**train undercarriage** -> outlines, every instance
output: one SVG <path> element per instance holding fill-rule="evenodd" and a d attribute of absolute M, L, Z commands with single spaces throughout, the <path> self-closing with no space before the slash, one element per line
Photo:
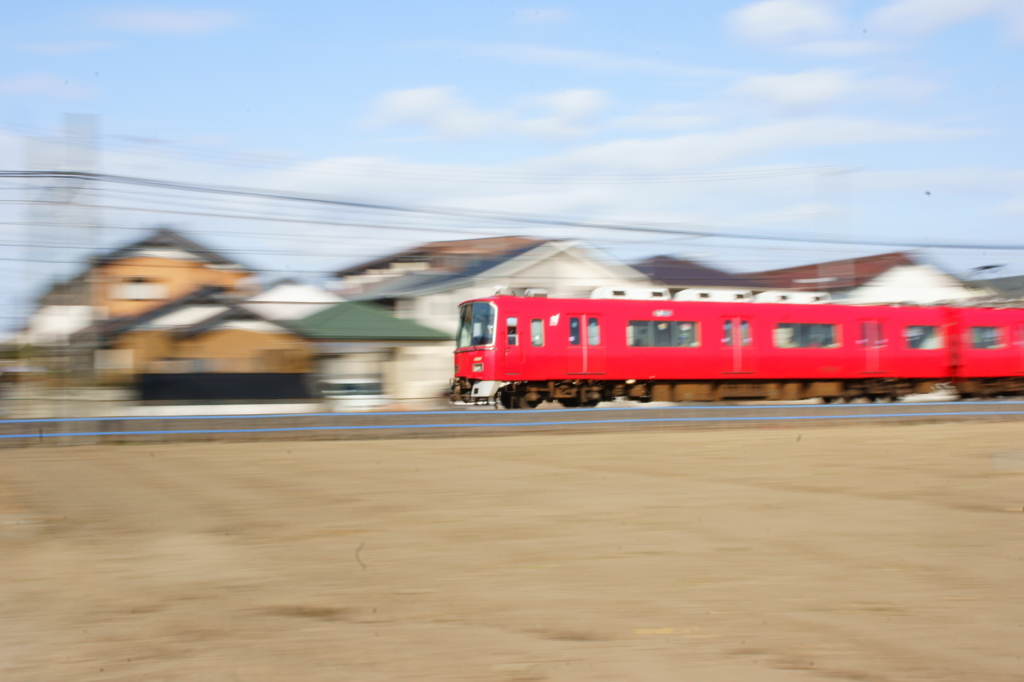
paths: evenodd
<path fill-rule="evenodd" d="M 909 380 L 893 378 L 825 381 L 821 380 L 796 381 L 792 380 L 734 382 L 730 381 L 634 381 L 578 380 L 503 382 L 477 382 L 460 376 L 452 380 L 451 402 L 463 404 L 492 404 L 509 409 L 532 409 L 546 401 L 557 402 L 566 407 L 593 407 L 604 401 L 625 400 L 641 402 L 720 402 L 738 400 L 782 400 L 787 401 L 819 398 L 828 404 L 860 400 L 887 402 L 907 395 L 928 393 L 943 387 L 956 390 L 962 398 L 989 398 L 1024 394 L 1024 377 L 1016 377 L 952 380 L 942 378 Z"/>

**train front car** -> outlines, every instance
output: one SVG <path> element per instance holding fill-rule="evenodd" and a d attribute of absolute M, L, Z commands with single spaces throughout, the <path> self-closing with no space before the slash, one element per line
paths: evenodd
<path fill-rule="evenodd" d="M 498 378 L 499 370 L 497 363 L 499 357 L 497 328 L 498 316 L 498 302 L 490 299 L 467 301 L 460 306 L 458 330 L 456 336 L 456 348 L 454 356 L 454 377 L 452 381 L 452 402 L 487 404 L 495 397 L 502 383 Z"/>

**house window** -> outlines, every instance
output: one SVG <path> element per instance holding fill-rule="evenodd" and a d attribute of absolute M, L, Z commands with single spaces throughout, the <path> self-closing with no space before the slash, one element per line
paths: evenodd
<path fill-rule="evenodd" d="M 119 284 L 114 287 L 112 298 L 123 300 L 162 300 L 167 298 L 167 293 L 166 288 L 163 284 L 139 277 L 135 277 L 127 280 Z"/>
<path fill-rule="evenodd" d="M 1003 332 L 1002 328 L 985 326 L 977 326 L 971 328 L 971 339 L 972 347 L 978 349 L 996 349 L 1004 347 Z"/>
<path fill-rule="evenodd" d="M 907 348 L 924 350 L 939 349 L 944 347 L 943 339 L 939 332 L 938 327 L 925 325 L 910 325 L 903 330 Z"/>
<path fill-rule="evenodd" d="M 780 323 L 774 330 L 773 339 L 775 347 L 780 348 L 836 348 L 840 346 L 835 324 L 801 323 Z"/>

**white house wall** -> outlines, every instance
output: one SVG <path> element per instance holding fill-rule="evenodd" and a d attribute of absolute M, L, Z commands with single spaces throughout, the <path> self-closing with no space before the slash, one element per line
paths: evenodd
<path fill-rule="evenodd" d="M 849 292 L 842 302 L 847 303 L 903 303 L 932 304 L 944 301 L 956 301 L 979 297 L 983 293 L 968 288 L 953 277 L 928 264 L 894 267 L 865 284 Z"/>

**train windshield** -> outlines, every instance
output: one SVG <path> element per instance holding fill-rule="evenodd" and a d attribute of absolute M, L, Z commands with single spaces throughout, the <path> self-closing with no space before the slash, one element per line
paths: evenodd
<path fill-rule="evenodd" d="M 488 302 L 475 302 L 463 304 L 460 309 L 460 321 L 457 336 L 457 348 L 463 348 L 477 346 L 485 346 L 493 344 L 496 313 L 495 306 Z"/>

